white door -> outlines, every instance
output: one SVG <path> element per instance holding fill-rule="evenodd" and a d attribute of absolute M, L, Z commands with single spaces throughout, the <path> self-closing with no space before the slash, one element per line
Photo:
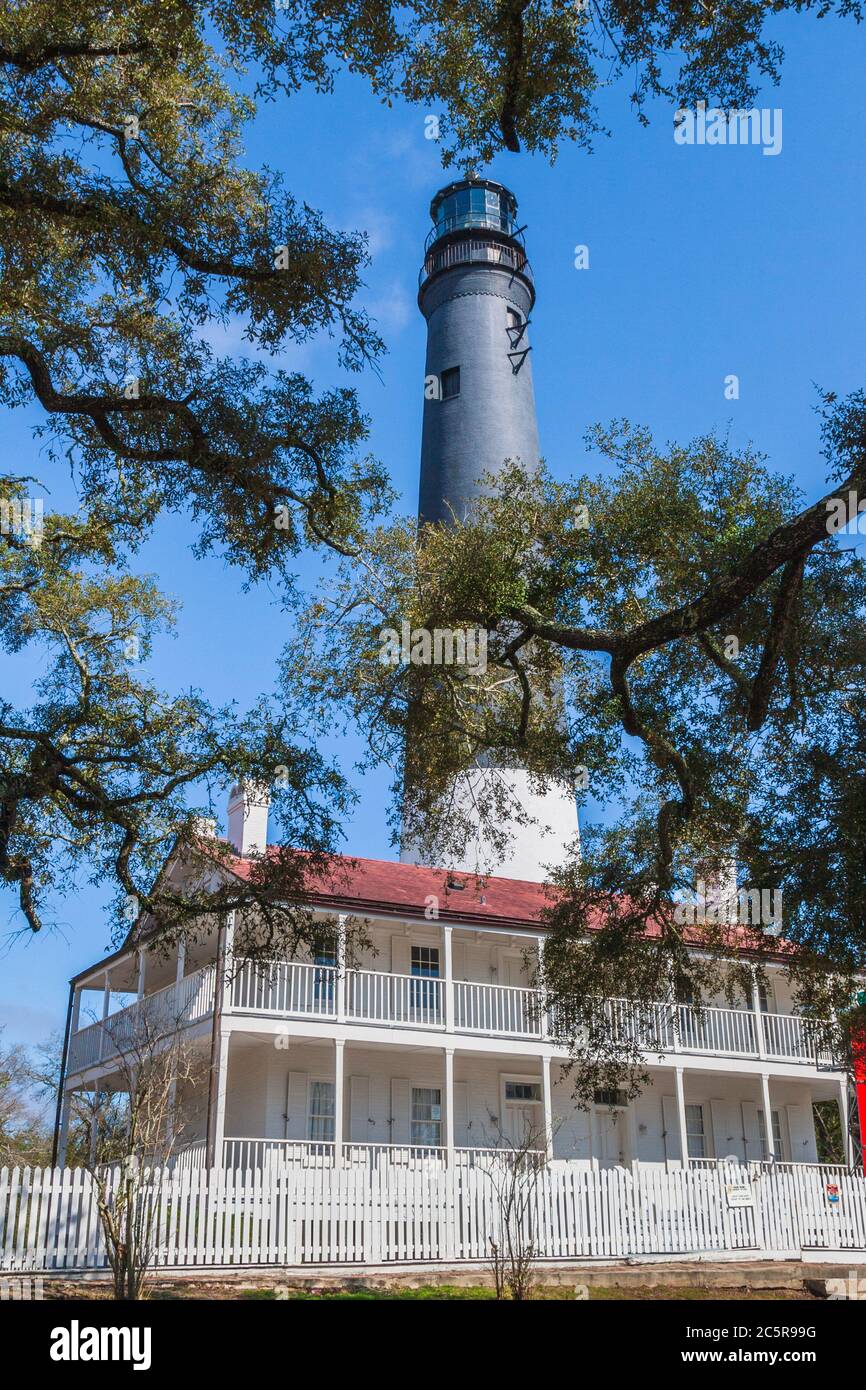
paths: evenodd
<path fill-rule="evenodd" d="M 610 1166 L 623 1165 L 628 1162 L 627 1145 L 627 1111 L 620 1109 L 611 1110 L 607 1107 L 596 1107 L 595 1112 L 595 1125 L 596 1151 L 594 1156 L 598 1158 L 600 1163 Z"/>
<path fill-rule="evenodd" d="M 506 984 L 512 987 L 526 987 L 526 980 L 523 965 L 523 960 L 521 956 L 514 955 L 510 955 L 505 958 L 506 972 Z"/>
<path fill-rule="evenodd" d="M 532 1139 L 534 1143 L 538 1141 L 540 1118 L 540 1107 L 535 1104 L 518 1105 L 510 1103 L 507 1107 L 507 1133 L 512 1143 L 517 1147 L 523 1146 L 528 1140 Z"/>

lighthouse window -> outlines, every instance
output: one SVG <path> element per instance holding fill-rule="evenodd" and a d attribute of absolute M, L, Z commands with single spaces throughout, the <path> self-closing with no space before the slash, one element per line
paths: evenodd
<path fill-rule="evenodd" d="M 509 328 L 518 328 L 522 326 L 522 319 L 520 313 L 516 310 L 512 308 L 508 308 L 507 313 Z"/>
<path fill-rule="evenodd" d="M 441 374 L 441 397 L 443 400 L 455 397 L 460 394 L 460 366 L 444 370 Z"/>

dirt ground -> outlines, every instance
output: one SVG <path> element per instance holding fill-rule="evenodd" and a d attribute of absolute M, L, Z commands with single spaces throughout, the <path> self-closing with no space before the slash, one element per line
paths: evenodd
<path fill-rule="evenodd" d="M 357 1280 L 340 1289 L 331 1285 L 300 1287 L 275 1279 L 244 1284 L 231 1280 L 156 1280 L 149 1285 L 147 1297 L 155 1301 L 285 1301 L 308 1300 L 343 1301 L 353 1300 L 440 1301 L 492 1300 L 495 1292 L 489 1287 L 444 1285 L 415 1288 L 397 1287 L 363 1287 Z M 546 1286 L 539 1282 L 532 1296 L 538 1300 L 647 1301 L 812 1301 L 814 1296 L 805 1289 L 729 1287 L 658 1287 L 636 1286 L 621 1288 L 590 1287 L 584 1292 L 568 1286 Z M 45 1300 L 108 1300 L 112 1294 L 107 1286 L 73 1281 L 44 1280 L 42 1293 Z"/>

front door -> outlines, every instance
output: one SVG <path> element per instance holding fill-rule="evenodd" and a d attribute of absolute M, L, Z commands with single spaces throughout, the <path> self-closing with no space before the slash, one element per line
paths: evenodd
<path fill-rule="evenodd" d="M 535 1149 L 543 1147 L 543 1113 L 541 1083 L 533 1078 L 508 1078 L 504 1084 L 505 1115 L 504 1136 L 515 1148 L 521 1149 L 526 1146 Z"/>
<path fill-rule="evenodd" d="M 627 1143 L 627 1112 L 622 1109 L 612 1109 L 606 1106 L 595 1108 L 595 1124 L 596 1150 L 594 1155 L 604 1166 L 622 1166 L 628 1162 Z"/>

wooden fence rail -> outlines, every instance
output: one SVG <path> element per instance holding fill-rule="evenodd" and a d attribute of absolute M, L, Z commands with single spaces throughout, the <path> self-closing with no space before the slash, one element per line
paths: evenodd
<path fill-rule="evenodd" d="M 490 1257 L 490 1241 L 501 1239 L 501 1167 L 358 1168 L 336 1167 L 251 1170 L 176 1168 L 170 1172 L 147 1172 L 143 1186 L 154 1269 L 338 1263 L 355 1265 L 431 1261 L 484 1261 Z M 526 1231 L 539 1258 L 558 1259 L 693 1255 L 724 1251 L 789 1257 L 820 1250 L 866 1255 L 866 1177 L 824 1174 L 805 1165 L 776 1171 L 748 1167 L 666 1171 L 659 1165 L 603 1170 L 563 1163 L 533 1173 L 525 1209 Z M 87 1271 L 108 1267 L 92 1177 L 83 1169 L 16 1169 L 0 1169 L 0 1271 Z"/>

